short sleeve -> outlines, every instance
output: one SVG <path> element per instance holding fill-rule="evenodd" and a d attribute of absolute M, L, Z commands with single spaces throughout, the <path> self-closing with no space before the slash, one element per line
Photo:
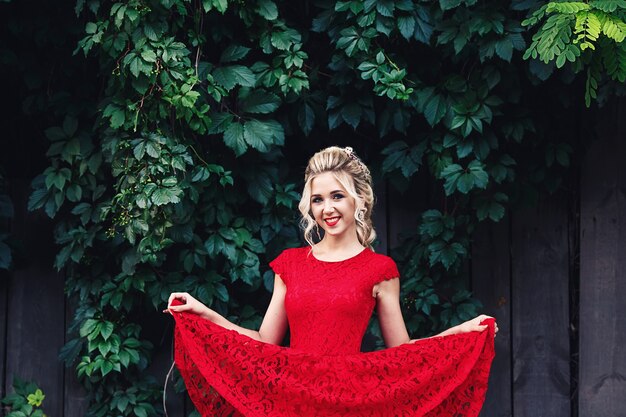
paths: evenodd
<path fill-rule="evenodd" d="M 290 268 L 289 267 L 291 257 L 292 253 L 292 250 L 286 249 L 272 261 L 268 264 L 276 274 L 280 275 L 281 278 L 285 284 L 288 277 Z"/>
<path fill-rule="evenodd" d="M 382 281 L 400 277 L 400 273 L 394 260 L 387 256 L 381 255 L 379 259 L 378 265 L 378 269 L 375 280 L 375 284 Z"/>

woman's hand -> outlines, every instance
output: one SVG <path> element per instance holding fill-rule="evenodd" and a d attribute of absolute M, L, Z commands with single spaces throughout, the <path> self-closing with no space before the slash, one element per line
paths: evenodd
<path fill-rule="evenodd" d="M 481 322 L 487 319 L 493 319 L 493 317 L 485 315 L 481 315 L 459 325 L 454 327 L 455 333 L 457 334 L 466 333 L 470 332 L 475 331 L 481 332 L 488 328 L 488 325 L 480 325 Z M 494 329 L 496 334 L 498 332 L 498 328 L 497 323 L 494 322 L 495 327 Z"/>
<path fill-rule="evenodd" d="M 169 296 L 168 303 L 168 308 L 163 312 L 186 312 L 198 315 L 202 317 L 210 320 L 213 311 L 188 293 L 184 292 L 182 293 L 173 293 Z M 180 305 L 172 305 L 173 300 L 179 300 L 182 304 Z"/>

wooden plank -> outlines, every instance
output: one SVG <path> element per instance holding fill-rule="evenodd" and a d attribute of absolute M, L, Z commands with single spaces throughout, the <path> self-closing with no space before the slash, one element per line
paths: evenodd
<path fill-rule="evenodd" d="M 583 161 L 581 175 L 581 219 L 579 352 L 579 417 L 622 417 L 626 415 L 626 305 L 623 300 L 626 295 L 626 202 L 626 167 L 623 161 L 626 151 L 624 118 L 626 114 L 626 104 L 622 101 L 621 106 L 612 108 L 608 106 L 598 125 L 605 128 L 599 131 L 600 140 L 593 142 Z"/>
<path fill-rule="evenodd" d="M 9 272 L 4 270 L 0 270 L 0 379 L 0 398 L 3 398 L 6 394 L 6 387 L 4 382 L 6 381 L 6 342 L 7 310 L 7 296 L 8 288 Z"/>
<path fill-rule="evenodd" d="M 64 368 L 64 412 L 63 417 L 85 417 L 88 407 L 87 393 L 78 380 L 74 364 L 73 366 Z M 70 301 L 66 300 L 65 305 L 65 342 L 69 341 L 69 337 L 67 334 L 67 328 L 71 325 L 74 314 L 74 307 Z"/>
<path fill-rule="evenodd" d="M 427 196 L 427 186 L 423 178 L 419 177 L 409 190 L 402 193 L 397 190 L 392 184 L 389 184 L 387 191 L 388 247 L 391 251 L 401 243 L 403 234 L 416 232 L 421 219 L 421 213 L 429 207 L 429 200 Z"/>
<path fill-rule="evenodd" d="M 154 317 L 150 320 L 142 324 L 144 330 L 142 334 L 148 337 L 153 343 L 155 347 L 152 363 L 146 371 L 163 385 L 166 392 L 166 402 L 167 414 L 171 417 L 176 417 L 185 415 L 185 408 L 186 394 L 179 394 L 175 392 L 173 376 L 170 377 L 165 387 L 166 376 L 173 362 L 173 335 L 174 323 L 172 318 L 159 313 L 159 317 Z M 163 409 L 162 402 L 154 405 L 158 409 Z"/>
<path fill-rule="evenodd" d="M 567 204 L 564 198 L 553 197 L 548 200 L 539 202 L 538 207 L 516 211 L 512 216 L 511 264 L 512 268 L 512 293 L 513 399 L 513 411 L 516 417 L 570 417 L 570 381 L 569 328 L 569 261 Z"/>
<path fill-rule="evenodd" d="M 509 217 L 505 217 L 499 223 L 483 222 L 477 228 L 472 237 L 472 252 L 471 265 L 472 287 L 474 296 L 482 302 L 484 307 L 483 312 L 496 318 L 499 329 L 495 342 L 496 356 L 493 362 L 490 375 L 488 391 L 480 417 L 512 417 L 511 378 L 511 289 Z"/>
<path fill-rule="evenodd" d="M 23 243 L 24 253 L 27 257 L 22 265 L 17 263 L 9 281 L 7 334 L 6 341 L 7 350 L 6 354 L 7 364 L 5 384 L 10 387 L 14 376 L 36 382 L 41 388 L 46 396 L 44 410 L 48 416 L 63 416 L 63 367 L 58 358 L 58 353 L 64 341 L 64 317 L 63 278 L 54 272 L 52 267 L 55 247 L 53 242 L 51 221 L 42 212 L 31 213 L 26 210 L 26 203 L 30 190 L 29 181 L 14 181 L 10 193 L 15 206 L 15 216 L 12 222 L 12 234 Z"/>
<path fill-rule="evenodd" d="M 375 249 L 378 253 L 387 254 L 389 249 L 388 240 L 387 209 L 387 181 L 382 180 L 375 184 L 374 185 L 374 191 L 376 199 L 374 208 L 372 218 L 377 235 Z"/>

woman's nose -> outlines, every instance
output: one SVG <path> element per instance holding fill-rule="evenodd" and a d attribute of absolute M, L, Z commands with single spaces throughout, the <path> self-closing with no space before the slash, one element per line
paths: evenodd
<path fill-rule="evenodd" d="M 331 200 L 325 200 L 324 205 L 324 212 L 327 213 L 331 213 L 334 211 L 334 207 Z"/>

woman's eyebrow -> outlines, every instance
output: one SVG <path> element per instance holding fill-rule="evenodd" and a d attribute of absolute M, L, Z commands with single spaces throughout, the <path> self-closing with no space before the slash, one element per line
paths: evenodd
<path fill-rule="evenodd" d="M 331 196 L 333 194 L 340 193 L 344 193 L 344 191 L 342 190 L 335 190 L 330 192 Z M 311 197 L 319 197 L 322 195 L 320 194 L 312 194 Z"/>

